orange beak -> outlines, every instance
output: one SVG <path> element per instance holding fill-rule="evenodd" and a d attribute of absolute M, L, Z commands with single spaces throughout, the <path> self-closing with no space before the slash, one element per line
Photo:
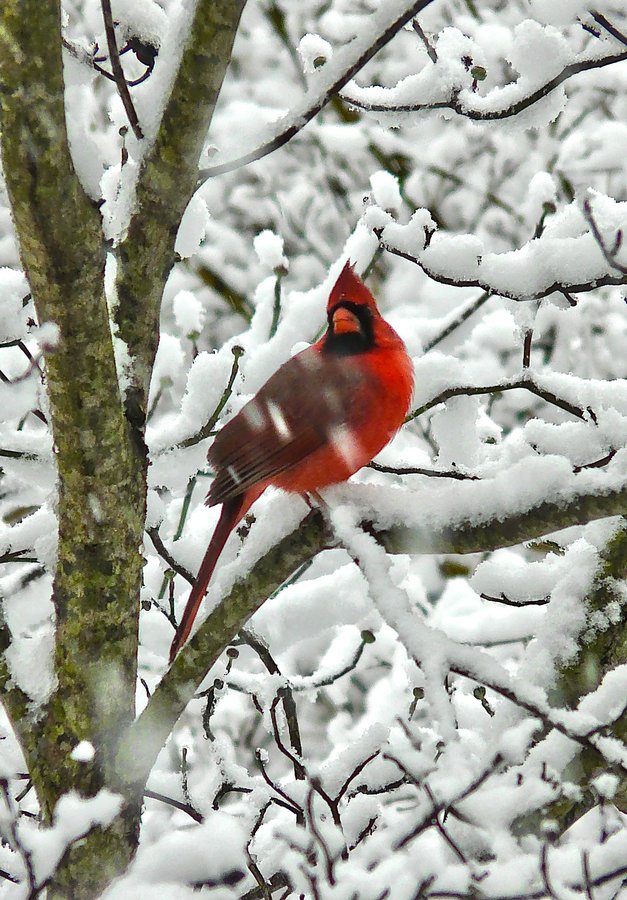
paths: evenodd
<path fill-rule="evenodd" d="M 346 308 L 340 307 L 333 314 L 333 329 L 335 334 L 361 333 L 361 325 L 357 316 L 352 312 Z"/>

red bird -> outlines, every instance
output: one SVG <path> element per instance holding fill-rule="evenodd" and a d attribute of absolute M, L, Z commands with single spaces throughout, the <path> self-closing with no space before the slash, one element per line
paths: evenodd
<path fill-rule="evenodd" d="M 208 547 L 171 646 L 170 662 L 186 641 L 226 540 L 257 498 L 269 485 L 304 495 L 344 481 L 373 459 L 399 429 L 409 408 L 413 386 L 413 367 L 401 338 L 381 316 L 371 293 L 347 262 L 330 294 L 327 307 L 328 329 L 318 341 L 283 364 L 234 418 L 221 429 L 207 455 L 215 475 L 205 503 L 210 506 L 222 504 L 221 515 Z"/>

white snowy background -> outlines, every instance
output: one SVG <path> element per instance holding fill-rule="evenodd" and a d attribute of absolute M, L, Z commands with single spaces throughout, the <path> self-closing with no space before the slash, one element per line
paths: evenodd
<path fill-rule="evenodd" d="M 202 183 L 186 212 L 177 239 L 178 260 L 163 297 L 161 338 L 151 391 L 148 437 L 151 456 L 148 523 L 180 566 L 195 572 L 220 511 L 203 506 L 210 476 L 204 461 L 211 438 L 193 440 L 225 395 L 217 426 L 234 413 L 291 354 L 320 335 L 328 291 L 347 257 L 355 262 L 415 361 L 414 415 L 376 462 L 389 469 L 423 468 L 448 477 L 367 469 L 327 495 L 336 532 L 347 549 L 321 553 L 253 617 L 230 654 L 220 659 L 185 711 L 151 774 L 137 860 L 104 896 L 165 898 L 204 897 L 408 898 L 421 897 L 618 898 L 627 869 L 627 820 L 611 802 L 627 766 L 625 747 L 600 729 L 621 716 L 627 699 L 627 668 L 617 668 L 574 710 L 563 710 L 552 692 L 561 667 L 575 660 L 578 645 L 620 622 L 624 585 L 606 616 L 588 617 L 585 604 L 603 549 L 621 522 L 607 518 L 547 536 L 544 541 L 463 556 L 388 555 L 355 525 L 361 518 L 444 530 L 449 523 L 511 517 L 536 503 L 624 489 L 627 467 L 627 101 L 627 11 L 617 0 L 433 0 L 289 144 L 243 167 L 211 172 L 271 140 L 306 111 L 409 5 L 406 0 L 248 0 L 203 159 Z M 41 371 L 41 349 L 54 340 L 54 325 L 35 323 L 4 193 L 0 194 L 0 593 L 13 642 L 7 654 L 13 677 L 37 705 L 50 693 L 54 631 L 49 597 L 55 557 L 55 475 Z M 114 241 L 125 233 L 140 158 L 155 131 L 190 19 L 192 0 L 121 0 L 113 5 L 121 44 L 132 34 L 158 48 L 153 72 L 130 92 L 147 139 L 135 140 L 114 87 L 79 57 L 106 42 L 97 0 L 65 0 L 67 111 L 75 166 L 90 196 L 101 199 L 106 235 Z M 117 797 L 64 798 L 51 831 L 39 830 L 19 749 L 5 720 L 0 741 L 0 897 L 23 897 L 28 866 L 41 884 L 71 841 L 118 812 Z M 138 702 L 140 710 L 165 670 L 174 616 L 181 613 L 189 588 L 146 536 Z M 302 500 L 269 491 L 256 503 L 250 533 L 228 543 L 203 609 L 213 606 L 243 570 L 308 512 Z M 592 790 L 599 802 L 566 831 L 541 810 Z M 607 761 L 592 783 L 579 783 L 575 755 L 590 741 Z M 130 80 L 147 70 L 130 52 L 122 58 Z M 74 758 L 91 759 L 85 743 Z M 124 380 L 124 347 L 117 359 Z"/>

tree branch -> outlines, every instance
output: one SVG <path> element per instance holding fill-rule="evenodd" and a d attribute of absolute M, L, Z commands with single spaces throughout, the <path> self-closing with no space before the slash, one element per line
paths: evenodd
<path fill-rule="evenodd" d="M 439 344 L 459 327 L 471 316 L 487 302 L 491 295 L 489 291 L 484 291 L 480 296 L 466 303 L 462 304 L 459 308 L 455 310 L 451 319 L 440 331 L 425 343 L 423 350 L 425 354 Z"/>
<path fill-rule="evenodd" d="M 127 343 L 133 363 L 132 384 L 127 390 L 125 400 L 127 416 L 134 428 L 138 443 L 142 444 L 146 418 L 148 391 L 157 345 L 160 308 L 163 288 L 175 260 L 174 248 L 179 224 L 196 185 L 199 160 L 231 54 L 231 50 L 245 0 L 198 0 L 179 68 L 153 145 L 142 164 L 136 191 L 136 203 L 126 236 L 117 249 L 118 265 L 117 290 L 119 300 L 115 317 L 121 339 Z"/>
<path fill-rule="evenodd" d="M 210 266 L 204 261 L 195 268 L 190 266 L 190 271 L 194 272 L 206 286 L 221 296 L 232 310 L 242 317 L 249 324 L 255 311 L 253 305 L 245 295 L 226 282 L 222 274 Z"/>
<path fill-rule="evenodd" d="M 627 47 L 627 36 L 618 29 L 602 14 L 595 10 L 591 11 L 591 13 L 593 20 L 608 32 L 613 37 Z"/>
<path fill-rule="evenodd" d="M 243 348 L 237 345 L 231 348 L 234 359 L 228 381 L 224 391 L 218 404 L 206 423 L 193 435 L 178 442 L 175 446 L 182 449 L 195 445 L 213 434 L 213 430 L 220 416 L 220 414 L 231 396 L 233 385 L 239 369 L 239 361 L 244 352 Z"/>
<path fill-rule="evenodd" d="M 70 758 L 76 734 L 98 734 L 99 748 L 104 756 L 119 732 L 133 718 L 137 655 L 137 617 L 143 560 L 139 551 L 143 530 L 143 473 L 137 469 L 121 407 L 108 311 L 103 284 L 105 253 L 99 209 L 86 195 L 74 170 L 66 132 L 61 33 L 61 6 L 58 0 L 10 0 L 0 5 L 0 91 L 2 159 L 20 253 L 40 322 L 55 321 L 60 336 L 55 346 L 45 349 L 47 384 L 59 487 L 57 506 L 59 529 L 58 562 L 52 589 L 56 615 L 55 694 L 37 720 L 36 733 L 20 706 L 8 708 L 28 761 L 44 819 L 50 821 L 57 798 L 73 787 L 90 797 L 102 786 L 103 775 L 93 766 L 75 767 Z M 101 678 L 103 667 L 116 670 L 120 693 L 102 692 L 98 705 L 93 703 L 93 687 Z M 117 846 L 123 854 L 130 851 L 122 840 Z"/>
<path fill-rule="evenodd" d="M 171 729 L 211 667 L 248 619 L 297 567 L 324 549 L 334 545 L 319 511 L 311 511 L 297 527 L 259 560 L 247 576 L 233 586 L 228 595 L 209 615 L 178 656 L 155 690 L 145 709 L 122 739 L 116 765 L 118 775 L 124 782 L 142 785 Z M 505 519 L 501 510 L 484 510 L 482 522 L 463 520 L 451 521 L 436 527 L 428 525 L 412 527 L 399 526 L 375 533 L 377 538 L 390 553 L 471 553 L 492 550 L 530 540 L 557 530 L 608 516 L 620 515 L 627 507 L 627 486 L 587 492 L 574 492 L 560 500 L 539 502 Z"/>
<path fill-rule="evenodd" d="M 586 197 L 583 204 L 583 212 L 592 233 L 605 259 L 611 267 L 623 275 L 627 275 L 627 266 L 619 263 L 616 258 L 618 252 L 622 243 L 623 234 L 621 230 L 617 230 L 617 238 L 614 248 L 608 248 L 599 229 L 593 213 L 590 197 Z"/>
<path fill-rule="evenodd" d="M 395 114 L 402 112 L 416 112 L 430 110 L 451 110 L 464 117 L 476 121 L 488 121 L 499 120 L 516 116 L 548 95 L 565 81 L 582 72 L 604 67 L 627 59 L 627 50 L 606 57 L 584 60 L 565 66 L 559 74 L 531 93 L 506 107 L 495 110 L 488 110 L 470 106 L 459 100 L 459 90 L 453 91 L 448 99 L 433 102 L 400 104 L 371 103 L 342 93 L 342 98 L 345 102 L 358 109 L 369 112 L 389 112 Z"/>
<path fill-rule="evenodd" d="M 538 300 L 557 292 L 564 294 L 573 305 L 569 297 L 569 293 L 589 292 L 603 286 L 618 286 L 627 284 L 627 276 L 605 274 L 589 282 L 573 283 L 565 283 L 556 281 L 540 291 L 531 295 L 527 293 L 516 293 L 498 288 L 486 282 L 476 279 L 454 278 L 434 271 L 417 257 L 407 252 L 394 247 L 381 239 L 381 229 L 376 228 L 374 232 L 379 238 L 379 246 L 387 252 L 414 263 L 431 279 L 439 283 L 457 287 L 475 287 L 481 289 L 490 296 L 498 296 L 520 302 L 532 300 Z"/>
<path fill-rule="evenodd" d="M 284 125 L 276 136 L 246 154 L 221 164 L 213 165 L 198 172 L 198 186 L 207 179 L 235 170 L 264 157 L 283 146 L 304 128 L 327 104 L 391 39 L 403 26 L 430 4 L 434 0 L 417 0 L 405 12 L 391 22 L 386 23 L 385 13 L 370 15 L 369 29 L 378 26 L 382 29 L 372 42 L 364 37 L 356 37 L 344 48 L 336 52 L 335 57 L 336 66 L 338 60 L 345 61 L 341 74 L 321 86 L 314 97 L 305 96 L 301 106 L 283 118 Z M 367 36 L 372 32 L 368 29 Z M 272 124 L 276 129 L 277 123 Z"/>
<path fill-rule="evenodd" d="M 294 753 L 301 759 L 303 752 L 296 707 L 291 686 L 287 685 L 279 691 L 282 701 L 289 735 Z M 251 631 L 242 629 L 240 633 L 241 639 L 256 652 L 270 674 L 281 675 L 280 669 L 273 658 L 267 645 Z M 304 776 L 301 763 L 296 763 L 294 767 L 294 775 L 297 780 L 302 780 Z"/>
<path fill-rule="evenodd" d="M 503 593 L 498 597 L 492 596 L 485 593 L 480 593 L 480 597 L 488 601 L 506 605 L 511 607 L 518 608 L 533 606 L 540 606 L 547 605 L 550 601 L 550 595 L 536 600 L 528 600 L 516 601 L 509 598 Z"/>
<path fill-rule="evenodd" d="M 169 797 L 159 792 L 146 788 L 144 791 L 144 797 L 150 799 L 156 800 L 161 802 L 185 813 L 189 816 L 196 822 L 200 824 L 204 823 L 204 816 L 188 804 Z"/>
<path fill-rule="evenodd" d="M 178 574 L 191 585 L 195 584 L 195 579 L 193 575 L 172 556 L 167 549 L 160 536 L 158 528 L 153 526 L 146 530 L 157 552 L 173 571 Z"/>
<path fill-rule="evenodd" d="M 447 478 L 457 480 L 481 480 L 479 476 L 465 473 L 454 469 L 450 470 L 437 470 L 428 468 L 403 466 L 404 467 L 394 467 L 382 465 L 371 461 L 367 466 L 378 472 L 402 475 L 408 475 L 412 474 L 438 478 Z"/>
<path fill-rule="evenodd" d="M 530 378 L 525 378 L 493 385 L 477 386 L 468 385 L 450 388 L 442 392 L 437 396 L 408 414 L 406 421 L 411 421 L 436 406 L 455 396 L 468 396 L 497 393 L 521 389 L 527 390 L 549 403 L 585 421 L 593 418 L 589 413 L 559 397 L 552 392 L 544 389 Z"/>
<path fill-rule="evenodd" d="M 137 139 L 141 140 L 144 136 L 130 94 L 128 86 L 121 63 L 116 38 L 110 0 L 101 0 L 101 5 L 105 28 L 108 50 L 113 76 L 118 93 L 122 102 L 132 129 Z"/>

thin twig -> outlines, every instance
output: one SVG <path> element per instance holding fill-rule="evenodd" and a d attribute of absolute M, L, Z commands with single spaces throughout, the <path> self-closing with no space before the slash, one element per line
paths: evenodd
<path fill-rule="evenodd" d="M 62 36 L 62 46 L 68 51 L 71 56 L 79 62 L 98 72 L 111 81 L 115 81 L 114 76 L 102 68 L 89 52 L 79 45 L 68 40 Z"/>
<path fill-rule="evenodd" d="M 599 752 L 598 748 L 591 738 L 611 723 L 604 723 L 582 734 L 574 731 L 551 714 L 555 711 L 550 707 L 543 708 L 529 700 L 519 696 L 513 688 L 504 685 L 495 680 L 481 675 L 458 663 L 450 663 L 449 670 L 453 673 L 470 679 L 485 686 L 535 717 L 541 720 L 547 730 L 554 729 L 584 747 Z M 623 763 L 616 763 L 620 768 L 624 768 Z M 560 710 L 555 710 L 559 714 Z"/>
<path fill-rule="evenodd" d="M 372 834 L 376 827 L 377 823 L 377 817 L 373 815 L 368 822 L 361 831 L 355 841 L 350 845 L 349 850 L 354 850 L 364 839 Z"/>
<path fill-rule="evenodd" d="M 432 62 L 436 63 L 438 59 L 437 51 L 423 30 L 417 18 L 412 21 L 412 27 L 423 43 L 428 54 Z"/>
<path fill-rule="evenodd" d="M 560 73 L 525 97 L 501 109 L 489 110 L 471 107 L 459 99 L 460 88 L 454 89 L 446 100 L 423 103 L 408 103 L 400 104 L 372 103 L 344 94 L 340 95 L 344 101 L 354 107 L 363 111 L 383 113 L 416 112 L 428 110 L 451 110 L 463 117 L 476 121 L 487 121 L 500 120 L 518 115 L 548 95 L 565 81 L 580 73 L 614 64 L 627 59 L 627 50 L 606 57 L 583 60 L 565 66 Z"/>
<path fill-rule="evenodd" d="M 533 330 L 530 328 L 525 331 L 523 345 L 523 350 L 522 365 L 523 369 L 528 369 L 530 365 L 532 344 L 533 334 Z"/>
<path fill-rule="evenodd" d="M 19 550 L 15 551 L 7 551 L 0 556 L 0 564 L 13 562 L 24 563 L 37 563 L 39 562 L 38 558 L 22 555 L 33 551 L 27 550 Z"/>
<path fill-rule="evenodd" d="M 346 792 L 351 783 L 363 770 L 370 762 L 379 756 L 381 750 L 376 750 L 356 766 L 352 773 L 348 776 L 339 790 L 335 798 L 335 804 L 338 804 Z"/>
<path fill-rule="evenodd" d="M 322 851 L 325 862 L 327 878 L 329 885 L 335 885 L 335 880 L 333 865 L 333 861 L 327 844 L 322 835 L 318 830 L 315 821 L 313 806 L 314 787 L 311 784 L 307 797 L 306 806 L 309 822 L 309 827 L 315 839 Z"/>
<path fill-rule="evenodd" d="M 372 642 L 373 636 L 371 632 L 362 632 L 362 639 L 352 659 L 341 669 L 323 678 L 316 679 L 312 676 L 306 683 L 292 685 L 292 689 L 297 692 L 311 689 L 315 690 L 335 683 L 347 674 L 355 669 L 362 655 L 367 644 Z M 364 634 L 369 636 L 364 640 Z"/>
<path fill-rule="evenodd" d="M 624 45 L 627 46 L 627 36 L 620 31 L 602 14 L 596 10 L 592 10 L 591 15 L 594 20 L 598 24 L 617 40 Z"/>
<path fill-rule="evenodd" d="M 584 215 L 589 225 L 594 238 L 602 253 L 605 259 L 611 267 L 622 274 L 627 275 L 627 266 L 617 262 L 616 257 L 622 242 L 622 231 L 618 231 L 615 247 L 610 250 L 606 245 L 603 237 L 600 232 L 593 214 L 590 198 L 586 197 L 583 204 L 583 209 Z"/>
<path fill-rule="evenodd" d="M 197 433 L 189 437 L 178 442 L 175 446 L 180 449 L 187 448 L 196 444 L 213 434 L 213 430 L 225 405 L 231 396 L 233 385 L 239 369 L 239 361 L 244 352 L 243 348 L 239 346 L 235 346 L 231 348 L 234 359 L 228 381 L 221 398 L 218 404 L 208 420 Z"/>
<path fill-rule="evenodd" d="M 468 279 L 451 277 L 435 271 L 414 255 L 390 245 L 381 238 L 382 230 L 377 228 L 373 231 L 379 238 L 379 246 L 385 251 L 416 264 L 431 279 L 439 283 L 457 287 L 474 287 L 487 292 L 489 296 L 497 296 L 519 302 L 525 302 L 542 299 L 556 292 L 566 294 L 589 292 L 603 286 L 610 286 L 623 285 L 627 282 L 623 275 L 607 275 L 596 278 L 592 281 L 573 284 L 566 284 L 559 282 L 554 282 L 535 294 L 517 293 L 498 288 L 478 279 Z"/>
<path fill-rule="evenodd" d="M 408 22 L 428 6 L 434 0 L 419 0 L 411 5 L 409 9 L 383 30 L 359 56 L 307 109 L 298 112 L 293 118 L 275 137 L 246 154 L 224 163 L 209 167 L 199 171 L 199 185 L 209 178 L 232 171 L 262 158 L 283 146 L 302 130 L 328 103 L 391 39 Z"/>
<path fill-rule="evenodd" d="M 547 402 L 585 421 L 591 416 L 589 410 L 585 411 L 549 391 L 542 388 L 529 377 L 521 379 L 494 385 L 476 386 L 469 385 L 449 388 L 409 414 L 406 418 L 406 422 L 410 421 L 436 406 L 455 396 L 468 396 L 497 393 L 521 389 L 527 390 Z"/>
<path fill-rule="evenodd" d="M 270 715 L 273 726 L 274 736 L 276 744 L 281 753 L 291 762 L 297 779 L 302 780 L 306 780 L 306 774 L 304 766 L 302 762 L 302 746 L 300 752 L 289 748 L 282 741 L 276 713 L 276 707 L 281 698 L 278 694 L 270 706 Z M 300 734 L 298 734 L 297 744 L 300 744 Z M 290 732 L 290 740 L 292 740 L 292 735 Z"/>
<path fill-rule="evenodd" d="M 403 848 L 432 824 L 433 819 L 448 808 L 461 802 L 480 788 L 496 771 L 502 760 L 501 754 L 496 754 L 486 768 L 461 791 L 452 798 L 433 803 L 432 808 L 422 816 L 420 821 L 414 825 L 411 831 L 394 844 L 394 849 L 398 850 Z M 388 756 L 401 770 L 413 780 L 417 787 L 424 787 L 422 783 L 415 779 L 410 771 L 395 758 Z"/>
<path fill-rule="evenodd" d="M 335 683 L 340 679 L 355 669 L 367 645 L 374 642 L 374 634 L 366 630 L 362 632 L 361 640 L 351 660 L 339 670 L 323 677 L 317 678 L 313 675 L 300 677 L 298 682 L 291 681 L 286 676 L 284 689 L 295 693 L 307 691 L 315 691 Z M 246 692 L 246 688 L 235 682 L 228 682 L 229 688 L 241 692 Z M 240 630 L 240 637 L 245 633 Z M 248 643 L 245 637 L 243 642 Z"/>
<path fill-rule="evenodd" d="M 248 868 L 258 885 L 261 892 L 261 896 L 266 900 L 272 900 L 272 896 L 271 887 L 262 874 L 252 856 L 249 850 L 247 851 L 248 861 Z"/>
<path fill-rule="evenodd" d="M 459 311 L 454 319 L 424 345 L 423 352 L 426 353 L 431 350 L 440 343 L 467 320 L 473 314 L 484 305 L 491 295 L 489 291 L 484 291 L 479 297 L 473 300 Z"/>
<path fill-rule="evenodd" d="M 457 845 L 452 839 L 440 821 L 439 816 L 439 812 L 433 816 L 433 823 L 445 841 L 452 850 L 462 864 L 466 865 L 467 861 L 465 856 Z M 434 795 L 427 783 L 424 783 L 423 788 L 434 808 L 436 804 Z"/>
<path fill-rule="evenodd" d="M 287 897 L 291 892 L 290 882 L 286 874 L 282 872 L 278 872 L 269 879 L 268 883 L 271 894 L 280 890 L 287 888 L 287 893 L 283 897 Z M 264 894 L 260 886 L 251 889 L 241 896 L 240 900 L 263 900 Z"/>
<path fill-rule="evenodd" d="M 278 785 L 271 779 L 266 770 L 262 755 L 259 751 L 256 754 L 256 758 L 262 777 L 268 786 L 274 790 L 284 802 L 289 810 L 294 813 L 298 821 L 302 821 L 303 812 L 293 799 Z"/>
<path fill-rule="evenodd" d="M 179 540 L 182 534 L 190 505 L 192 496 L 196 483 L 196 476 L 192 476 L 189 480 L 186 490 L 176 531 L 173 540 L 175 542 Z"/>
<path fill-rule="evenodd" d="M 8 782 L 6 778 L 0 778 L 0 790 L 2 793 L 9 819 L 7 824 L 12 846 L 16 853 L 20 856 L 25 867 L 29 891 L 28 897 L 36 897 L 39 887 L 36 882 L 35 871 L 32 851 L 25 846 L 22 841 L 18 831 L 18 823 L 13 806 L 9 790 Z"/>
<path fill-rule="evenodd" d="M 608 464 L 613 459 L 617 452 L 617 449 L 611 449 L 606 456 L 592 462 L 586 464 L 575 466 L 574 465 L 573 470 L 576 474 L 582 471 L 582 470 L 594 468 L 601 468 Z"/>
<path fill-rule="evenodd" d="M 69 52 L 72 57 L 82 64 L 87 66 L 102 75 L 107 79 L 115 83 L 116 79 L 114 75 L 99 65 L 99 60 L 79 45 L 72 42 L 63 37 L 62 42 L 63 47 Z M 146 72 L 138 78 L 131 80 L 125 79 L 126 83 L 129 87 L 135 87 L 147 80 L 155 67 L 143 62 L 147 67 Z M 127 44 L 125 48 L 119 55 L 131 48 Z"/>
<path fill-rule="evenodd" d="M 402 777 L 386 784 L 374 787 L 370 787 L 365 784 L 360 785 L 352 791 L 348 796 L 351 799 L 358 794 L 362 794 L 370 796 L 374 796 L 384 794 L 388 794 L 401 787 L 407 785 L 408 781 L 407 777 L 404 774 Z"/>
<path fill-rule="evenodd" d="M 143 795 L 147 798 L 159 801 L 185 813 L 195 821 L 201 825 L 204 821 L 204 816 L 189 804 L 177 800 L 145 787 Z"/>
<path fill-rule="evenodd" d="M 237 290 L 225 280 L 221 274 L 204 263 L 195 269 L 189 267 L 201 280 L 204 284 L 217 293 L 224 299 L 233 310 L 244 318 L 246 322 L 250 323 L 255 310 L 245 294 Z"/>
<path fill-rule="evenodd" d="M 280 692 L 292 748 L 299 758 L 302 758 L 303 751 L 295 701 L 291 689 L 286 685 Z M 265 643 L 252 632 L 247 629 L 240 629 L 240 638 L 256 652 L 270 674 L 281 674 L 280 670 L 269 649 Z M 305 776 L 302 764 L 294 764 L 294 775 L 297 780 L 304 780 Z"/>
<path fill-rule="evenodd" d="M 267 597 L 268 601 L 275 599 L 280 593 L 297 582 L 313 564 L 313 558 L 310 558 L 300 565 L 293 574 L 287 579 L 274 591 Z"/>
<path fill-rule="evenodd" d="M 25 345 L 20 341 L 17 345 L 22 349 L 29 360 L 29 364 L 23 373 L 12 379 L 8 378 L 3 372 L 0 372 L 0 380 L 9 385 L 17 385 L 27 380 L 32 375 L 35 370 L 43 380 L 43 373 L 39 364 L 43 358 L 43 353 L 39 353 L 37 357 L 33 356 Z"/>
<path fill-rule="evenodd" d="M 510 599 L 502 592 L 499 597 L 489 595 L 485 593 L 480 593 L 479 596 L 487 601 L 494 602 L 513 607 L 519 608 L 531 606 L 540 606 L 547 605 L 550 601 L 550 595 L 537 600 L 523 601 L 518 602 Z"/>
<path fill-rule="evenodd" d="M 193 575 L 172 556 L 165 546 L 159 534 L 158 528 L 154 526 L 145 529 L 158 553 L 170 567 L 171 569 L 182 577 L 192 586 L 196 583 Z"/>
<path fill-rule="evenodd" d="M 547 894 L 553 900 L 557 900 L 557 896 L 554 891 L 549 877 L 548 864 L 548 843 L 544 842 L 541 848 L 540 857 L 540 869 Z"/>
<path fill-rule="evenodd" d="M 144 136 L 134 107 L 121 63 L 115 35 L 114 24 L 110 0 L 101 0 L 101 5 L 107 41 L 108 53 L 116 86 L 128 118 L 131 127 L 137 139 L 141 140 Z"/>
<path fill-rule="evenodd" d="M 269 338 L 273 338 L 276 333 L 278 327 L 281 310 L 281 288 L 283 276 L 286 274 L 286 270 L 282 267 L 276 271 L 274 290 L 274 295 L 273 312 L 271 324 L 269 332 Z"/>
<path fill-rule="evenodd" d="M 437 478 L 449 478 L 459 480 L 481 480 L 479 476 L 468 474 L 455 470 L 437 470 L 419 467 L 393 467 L 371 462 L 367 466 L 379 472 L 401 475 L 422 475 Z"/>
<path fill-rule="evenodd" d="M 15 459 L 23 459 L 33 461 L 41 461 L 39 455 L 34 453 L 24 451 L 12 450 L 4 448 L 0 448 L 0 457 Z"/>
<path fill-rule="evenodd" d="M 587 850 L 582 850 L 582 868 L 584 877 L 585 893 L 588 900 L 594 900 L 590 876 L 589 859 L 589 854 Z"/>

